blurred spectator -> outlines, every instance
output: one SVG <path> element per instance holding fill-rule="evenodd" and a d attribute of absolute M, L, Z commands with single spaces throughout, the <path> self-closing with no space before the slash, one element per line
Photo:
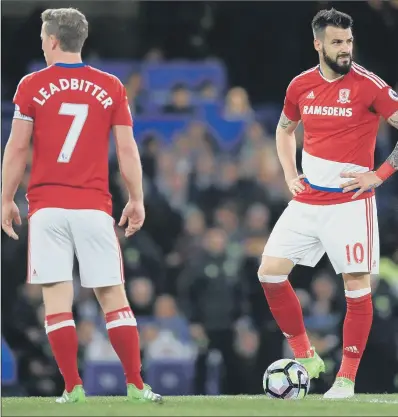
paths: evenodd
<path fill-rule="evenodd" d="M 156 300 L 154 308 L 154 317 L 145 326 L 143 330 L 143 344 L 145 347 L 145 355 L 146 361 L 153 359 L 174 359 L 185 360 L 194 358 L 196 354 L 196 350 L 191 338 L 189 328 L 189 324 L 185 317 L 182 316 L 177 309 L 176 303 L 173 297 L 169 295 L 164 294 L 159 296 Z"/>
<path fill-rule="evenodd" d="M 240 236 L 240 225 L 237 211 L 236 206 L 232 203 L 227 203 L 217 208 L 214 213 L 214 225 L 221 228 L 227 235 L 228 241 L 233 240 L 239 240 Z"/>
<path fill-rule="evenodd" d="M 337 333 L 337 327 L 342 317 L 341 310 L 344 309 L 343 299 L 339 304 L 337 297 L 335 280 L 326 272 L 322 272 L 314 278 L 311 284 L 311 288 L 313 296 L 313 302 L 309 309 L 309 316 L 306 320 L 306 325 L 310 331 L 324 333 Z"/>
<path fill-rule="evenodd" d="M 172 88 L 170 102 L 163 107 L 162 112 L 165 114 L 180 114 L 178 115 L 187 114 L 194 114 L 194 108 L 191 102 L 191 94 L 188 88 L 183 84 L 177 84 Z"/>
<path fill-rule="evenodd" d="M 247 211 L 244 220 L 244 225 L 243 231 L 246 236 L 253 237 L 261 237 L 265 238 L 270 232 L 270 224 L 269 226 L 270 218 L 270 212 L 267 206 L 257 203 L 250 206 Z"/>
<path fill-rule="evenodd" d="M 149 134 L 142 140 L 140 148 L 140 153 L 143 173 L 149 181 L 153 182 L 156 176 L 157 158 L 161 150 L 161 144 L 158 138 L 154 134 Z"/>
<path fill-rule="evenodd" d="M 75 306 L 76 312 L 80 320 L 94 321 L 98 323 L 102 323 L 102 315 L 99 310 L 99 306 L 92 289 L 80 287 L 79 283 L 77 278 L 74 284 L 75 290 Z M 78 273 L 75 272 L 75 276 L 78 277 Z"/>
<path fill-rule="evenodd" d="M 209 80 L 205 80 L 199 85 L 197 89 L 198 95 L 199 98 L 206 101 L 215 101 L 218 97 L 218 91 L 216 85 Z"/>
<path fill-rule="evenodd" d="M 373 276 L 371 281 L 373 300 L 374 312 L 372 328 L 369 336 L 368 341 L 358 373 L 357 388 L 358 392 L 367 393 L 367 392 L 378 393 L 397 393 L 397 379 L 398 371 L 397 355 L 398 349 L 398 327 L 397 323 L 398 311 L 398 298 L 392 289 L 390 284 L 380 276 Z"/>
<path fill-rule="evenodd" d="M 228 197 L 232 198 L 233 196 L 228 193 L 231 189 L 238 182 L 239 178 L 239 168 L 236 162 L 233 160 L 228 159 L 221 162 L 221 166 L 219 168 L 220 173 L 217 182 L 217 184 L 220 190 L 229 194 Z"/>
<path fill-rule="evenodd" d="M 173 144 L 173 152 L 176 162 L 175 171 L 187 175 L 191 173 L 195 158 L 192 140 L 186 133 L 179 133 L 174 137 Z"/>
<path fill-rule="evenodd" d="M 154 286 L 151 280 L 146 277 L 136 277 L 128 280 L 127 289 L 127 295 L 131 306 L 134 312 L 135 316 L 139 317 L 142 316 L 147 317 L 151 316 L 153 312 L 153 308 L 156 298 L 156 294 Z"/>
<path fill-rule="evenodd" d="M 163 61 L 164 59 L 164 53 L 161 48 L 155 47 L 153 47 L 149 49 L 144 56 L 144 61 L 150 63 L 159 63 Z"/>
<path fill-rule="evenodd" d="M 13 332 L 12 334 L 3 327 L 3 331 L 10 344 L 13 348 L 19 363 L 18 369 L 19 373 L 18 378 L 24 382 L 25 389 L 32 395 L 41 396 L 51 396 L 57 394 L 62 387 L 63 382 L 60 376 L 55 362 L 48 344 L 44 326 L 44 309 L 42 303 L 42 293 L 40 285 L 29 285 L 20 288 L 19 295 L 13 306 Z M 17 343 L 16 347 L 13 343 Z"/>
<path fill-rule="evenodd" d="M 252 168 L 251 174 L 253 174 L 256 166 L 251 165 L 251 161 L 253 161 L 253 158 L 265 149 L 267 142 L 271 142 L 272 139 L 266 136 L 265 130 L 259 122 L 255 121 L 247 125 L 244 136 L 242 140 L 238 145 L 238 149 L 239 157 L 241 164 L 247 168 Z"/>
<path fill-rule="evenodd" d="M 190 140 L 191 148 L 195 155 L 197 155 L 201 153 L 212 152 L 217 155 L 219 151 L 219 144 L 213 135 L 209 132 L 209 128 L 206 124 L 199 120 L 195 120 L 188 124 L 187 128 L 186 133 Z"/>
<path fill-rule="evenodd" d="M 77 325 L 77 329 L 79 344 L 79 349 L 84 360 L 93 362 L 98 361 L 98 362 L 111 361 L 117 363 L 118 357 L 109 340 L 105 331 L 101 331 L 96 324 L 96 323 L 90 320 L 82 320 Z M 106 329 L 104 325 L 102 329 Z"/>
<path fill-rule="evenodd" d="M 228 92 L 225 99 L 225 104 L 224 115 L 226 119 L 232 120 L 236 120 L 243 119 L 247 120 L 252 118 L 254 114 L 249 99 L 248 95 L 245 89 L 241 87 L 232 87 Z"/>
<path fill-rule="evenodd" d="M 179 299 L 182 310 L 191 322 L 191 333 L 199 348 L 199 354 L 197 362 L 196 385 L 196 394 L 204 393 L 204 386 L 206 378 L 206 359 L 210 349 L 216 349 L 221 352 L 224 363 L 222 381 L 222 392 L 229 394 L 237 394 L 243 389 L 241 385 L 242 380 L 240 372 L 240 366 L 234 346 L 235 337 L 234 324 L 241 316 L 244 299 L 241 283 L 237 274 L 237 270 L 233 263 L 229 263 L 226 253 L 227 237 L 224 231 L 218 228 L 212 228 L 205 233 L 203 244 L 203 250 L 194 257 L 179 277 Z"/>
<path fill-rule="evenodd" d="M 242 380 L 245 387 L 245 392 L 249 394 L 255 394 L 259 392 L 258 385 L 253 377 L 256 374 L 257 358 L 259 351 L 260 342 L 258 333 L 250 326 L 245 325 L 237 325 L 236 331 L 235 348 L 241 364 L 240 368 Z"/>
<path fill-rule="evenodd" d="M 137 115 L 143 113 L 144 109 L 145 101 L 147 98 L 147 94 L 143 88 L 142 81 L 142 75 L 138 72 L 134 72 L 129 76 L 127 81 L 125 85 L 127 96 L 131 111 L 133 115 Z"/>
<path fill-rule="evenodd" d="M 185 216 L 185 221 L 183 231 L 181 235 L 176 242 L 175 251 L 169 254 L 168 259 L 169 265 L 175 265 L 173 266 L 184 264 L 188 262 L 193 253 L 197 253 L 201 247 L 203 234 L 206 229 L 205 219 L 202 211 L 193 207 L 187 210 Z"/>
<path fill-rule="evenodd" d="M 190 201 L 204 212 L 206 216 L 206 221 L 210 223 L 213 208 L 219 204 L 221 198 L 219 189 L 215 184 L 217 175 L 216 170 L 216 158 L 209 152 L 201 153 L 197 156 L 190 180 Z"/>
<path fill-rule="evenodd" d="M 287 188 L 283 173 L 277 155 L 276 150 L 273 146 L 267 145 L 264 150 L 263 150 L 256 155 L 260 160 L 258 176 L 257 178 L 260 186 L 266 188 L 272 200 L 285 200 L 291 196 Z"/>

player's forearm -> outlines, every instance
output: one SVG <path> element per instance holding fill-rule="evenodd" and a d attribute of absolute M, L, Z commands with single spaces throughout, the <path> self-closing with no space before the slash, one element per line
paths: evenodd
<path fill-rule="evenodd" d="M 286 179 L 292 179 L 298 176 L 297 168 L 296 163 L 296 140 L 294 132 L 290 133 L 278 127 L 276 133 L 276 144 L 278 156 L 283 169 L 284 173 Z"/>
<path fill-rule="evenodd" d="M 376 172 L 376 174 L 380 179 L 384 181 L 396 172 L 397 172 L 398 168 L 398 143 L 397 143 L 394 149 L 387 159 L 379 168 Z"/>
<path fill-rule="evenodd" d="M 135 201 L 139 201 L 143 199 L 142 174 L 142 168 L 138 149 L 135 141 L 133 140 L 127 148 L 118 148 L 118 154 L 119 166 L 122 177 L 127 188 L 129 193 L 130 200 Z"/>
<path fill-rule="evenodd" d="M 26 168 L 29 148 L 19 148 L 12 146 L 9 141 L 5 148 L 2 166 L 2 179 L 3 183 L 2 190 L 2 197 L 3 201 L 13 201 L 14 197 L 23 177 Z"/>
<path fill-rule="evenodd" d="M 384 181 L 392 175 L 398 170 L 398 142 L 394 149 L 387 159 L 379 168 L 376 172 L 376 174 L 380 179 Z M 387 119 L 388 123 L 392 126 L 398 129 L 398 110 Z"/>

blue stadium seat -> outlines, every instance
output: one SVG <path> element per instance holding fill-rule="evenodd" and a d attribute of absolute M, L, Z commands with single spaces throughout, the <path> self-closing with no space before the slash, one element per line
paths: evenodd
<path fill-rule="evenodd" d="M 209 81 L 215 85 L 222 93 L 225 89 L 227 84 L 226 78 L 226 71 L 224 65 L 217 61 L 200 62 L 180 61 L 175 61 L 171 63 L 155 63 L 143 64 L 137 61 L 123 60 L 97 60 L 93 61 L 85 61 L 90 65 L 115 75 L 125 82 L 130 74 L 134 72 L 141 72 L 143 76 L 144 87 L 152 91 L 169 91 L 176 83 L 182 83 L 191 89 L 195 89 L 204 81 Z M 28 73 L 40 70 L 46 67 L 44 60 L 35 60 L 30 63 L 28 67 Z"/>
<path fill-rule="evenodd" d="M 159 116 L 155 118 L 153 117 L 143 117 L 139 116 L 134 119 L 134 134 L 136 139 L 140 141 L 146 136 L 152 134 L 154 135 L 162 141 L 166 143 L 170 142 L 174 135 L 183 130 L 188 126 L 189 120 L 187 117 L 183 117 Z"/>
<path fill-rule="evenodd" d="M 194 394 L 194 388 L 193 384 L 194 378 L 194 361 L 188 361 L 154 360 L 150 360 L 145 367 L 145 375 L 146 381 L 152 388 L 156 392 L 162 395 L 166 395 L 170 396 L 177 395 L 190 395 Z"/>
<path fill-rule="evenodd" d="M 16 382 L 17 378 L 17 363 L 12 351 L 2 336 L 1 341 L 1 379 L 2 385 L 12 385 Z"/>
<path fill-rule="evenodd" d="M 89 395 L 126 395 L 126 391 L 125 378 L 122 366 L 119 362 L 107 362 L 85 361 L 83 373 L 83 380 L 86 392 Z"/>
<path fill-rule="evenodd" d="M 137 116 L 134 122 L 134 134 L 138 142 L 142 141 L 146 136 L 151 134 L 155 136 L 165 143 L 170 143 L 175 135 L 185 130 L 194 119 L 185 117 L 172 116 L 145 117 Z M 219 143 L 221 147 L 228 148 L 237 143 L 241 137 L 244 131 L 245 125 L 244 121 L 229 121 L 220 116 L 214 115 L 213 117 L 206 120 L 209 131 L 216 139 Z M 204 120 L 202 117 L 198 120 Z"/>
<path fill-rule="evenodd" d="M 145 88 L 156 91 L 169 91 L 176 83 L 182 83 L 191 89 L 196 89 L 203 81 L 209 81 L 215 85 L 223 93 L 226 87 L 226 71 L 224 65 L 218 61 L 193 62 L 187 61 L 175 61 L 170 63 L 166 63 L 144 64 L 142 68 L 143 79 Z"/>
<path fill-rule="evenodd" d="M 141 63 L 137 61 L 123 60 L 98 60 L 93 61 L 86 61 L 86 63 L 95 67 L 102 71 L 108 72 L 118 77 L 122 82 L 126 81 L 131 73 L 141 70 Z M 32 61 L 28 67 L 28 73 L 40 70 L 46 67 L 45 61 L 41 60 Z"/>

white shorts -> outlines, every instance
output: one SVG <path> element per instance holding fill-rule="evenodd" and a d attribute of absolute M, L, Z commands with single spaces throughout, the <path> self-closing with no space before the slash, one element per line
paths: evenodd
<path fill-rule="evenodd" d="M 115 232 L 113 218 L 103 211 L 95 210 L 76 210 L 56 208 L 43 208 L 34 213 L 29 220 L 28 253 L 28 283 L 37 284 L 48 284 L 72 280 L 73 261 L 75 253 L 79 263 L 81 286 L 89 288 L 96 288 L 116 285 L 124 283 L 123 263 L 118 239 Z"/>
<path fill-rule="evenodd" d="M 267 242 L 263 255 L 290 259 L 293 263 L 307 266 L 314 267 L 326 252 L 337 274 L 344 273 L 369 272 L 376 275 L 379 270 L 379 237 L 376 202 L 375 197 L 334 205 L 309 205 L 292 200 L 277 222 Z"/>

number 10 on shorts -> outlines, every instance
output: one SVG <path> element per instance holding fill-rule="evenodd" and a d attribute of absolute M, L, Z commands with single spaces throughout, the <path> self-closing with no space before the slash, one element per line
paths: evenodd
<path fill-rule="evenodd" d="M 354 263 L 360 264 L 363 262 L 364 258 L 364 248 L 362 244 L 358 242 L 353 245 L 346 245 L 346 254 L 347 262 L 350 266 L 352 258 L 356 262 Z"/>

